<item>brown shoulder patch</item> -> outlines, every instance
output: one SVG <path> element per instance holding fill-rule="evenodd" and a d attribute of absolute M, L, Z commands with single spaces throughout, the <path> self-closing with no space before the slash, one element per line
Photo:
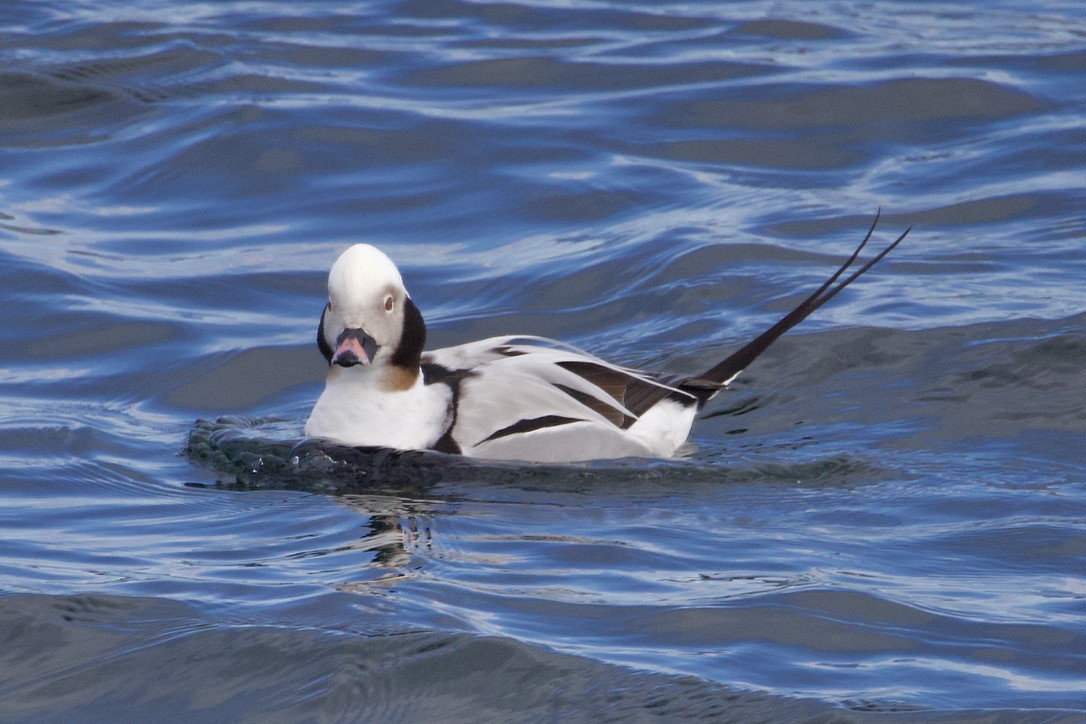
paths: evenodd
<path fill-rule="evenodd" d="M 409 389 L 415 385 L 419 375 L 418 369 L 411 370 L 395 365 L 390 365 L 381 377 L 380 384 L 381 389 L 388 392 L 405 391 Z"/>

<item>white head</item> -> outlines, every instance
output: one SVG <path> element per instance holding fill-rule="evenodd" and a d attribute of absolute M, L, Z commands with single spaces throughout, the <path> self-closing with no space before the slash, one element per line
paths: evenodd
<path fill-rule="evenodd" d="M 425 326 L 420 314 L 408 295 L 396 265 L 383 252 L 368 244 L 356 244 L 343 252 L 331 268 L 328 281 L 329 301 L 324 310 L 318 330 L 318 346 L 330 365 L 371 367 L 375 369 L 393 365 L 410 372 L 417 372 L 419 360 L 425 341 Z"/>

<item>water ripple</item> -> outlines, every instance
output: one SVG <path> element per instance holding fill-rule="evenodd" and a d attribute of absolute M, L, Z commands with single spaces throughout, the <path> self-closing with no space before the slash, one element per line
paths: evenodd
<path fill-rule="evenodd" d="M 15 0 L 0 22 L 0 303 L 0 580 L 0 686 L 9 718 L 37 720 L 203 714 L 219 719 L 712 719 L 867 718 L 1046 721 L 1081 715 L 1086 488 L 1084 218 L 1086 15 L 1072 2 L 961 4 L 416 2 L 371 5 Z M 326 370 L 312 342 L 329 264 L 347 243 L 378 243 L 399 263 L 436 347 L 506 332 L 551 335 L 625 364 L 678 374 L 701 371 L 781 317 L 849 253 L 881 206 L 880 238 L 917 227 L 888 260 L 771 349 L 707 410 L 679 459 L 570 466 L 487 465 L 438 455 L 343 449 L 298 437 Z"/>

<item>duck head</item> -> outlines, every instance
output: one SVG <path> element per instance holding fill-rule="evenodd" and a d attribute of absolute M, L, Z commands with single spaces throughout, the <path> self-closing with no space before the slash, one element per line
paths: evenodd
<path fill-rule="evenodd" d="M 343 252 L 331 268 L 328 283 L 329 299 L 322 314 L 317 334 L 317 345 L 330 367 L 369 369 L 376 370 L 392 366 L 407 372 L 417 373 L 426 335 L 424 320 L 408 294 L 399 271 L 395 265 L 383 252 L 368 244 L 356 244 Z"/>

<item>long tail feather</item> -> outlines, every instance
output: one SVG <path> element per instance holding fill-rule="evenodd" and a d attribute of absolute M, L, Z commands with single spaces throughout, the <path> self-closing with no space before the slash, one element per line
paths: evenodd
<path fill-rule="evenodd" d="M 721 362 L 700 375 L 684 380 L 679 384 L 679 388 L 697 397 L 700 407 L 750 364 L 781 336 L 801 322 L 871 268 L 897 246 L 908 234 L 913 227 L 907 228 L 895 241 L 835 286 L 832 286 L 856 260 L 872 236 L 881 215 L 880 209 L 862 241 L 852 254 L 825 283 L 783 318 L 753 340 Z"/>

